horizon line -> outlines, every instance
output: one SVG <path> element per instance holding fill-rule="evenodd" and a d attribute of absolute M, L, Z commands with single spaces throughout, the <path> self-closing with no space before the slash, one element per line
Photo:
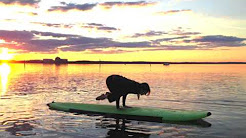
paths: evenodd
<path fill-rule="evenodd" d="M 232 61 L 213 61 L 215 62 L 207 61 L 172 61 L 102 61 L 100 60 L 96 61 L 86 60 L 68 61 L 68 60 L 64 62 L 65 61 L 60 62 L 58 61 L 52 60 L 49 62 L 48 63 L 43 60 L 37 60 L 33 59 L 35 60 L 0 60 L 0 62 L 15 63 L 34 63 L 51 64 L 246 64 L 246 62 Z"/>

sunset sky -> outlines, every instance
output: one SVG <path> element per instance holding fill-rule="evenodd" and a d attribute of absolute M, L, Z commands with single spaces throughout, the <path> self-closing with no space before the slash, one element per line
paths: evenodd
<path fill-rule="evenodd" d="M 75 60 L 136 61 L 242 61 L 246 62 L 246 0 L 148 0 L 144 1 L 124 0 L 39 0 L 0 0 L 0 47 L 4 49 L 8 49 L 8 53 L 12 55 L 14 60 L 24 60 L 50 58 L 54 58 L 59 55 L 62 58 L 66 58 L 71 61 Z"/>

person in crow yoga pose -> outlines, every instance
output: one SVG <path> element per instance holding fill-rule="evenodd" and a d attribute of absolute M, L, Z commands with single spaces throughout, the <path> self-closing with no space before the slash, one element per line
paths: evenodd
<path fill-rule="evenodd" d="M 110 92 L 106 92 L 106 93 L 101 95 L 96 98 L 96 100 L 101 100 L 108 99 L 108 100 L 110 103 L 116 101 L 116 108 L 119 109 L 120 109 L 119 102 L 121 97 L 123 97 L 123 101 L 122 99 L 124 109 L 125 108 L 129 108 L 130 107 L 126 106 L 126 98 L 128 94 L 137 94 L 139 100 L 140 96 L 140 95 L 144 95 L 148 96 L 150 93 L 150 88 L 148 84 L 146 83 L 140 83 L 129 79 L 119 75 L 110 75 L 106 80 L 106 84 Z"/>

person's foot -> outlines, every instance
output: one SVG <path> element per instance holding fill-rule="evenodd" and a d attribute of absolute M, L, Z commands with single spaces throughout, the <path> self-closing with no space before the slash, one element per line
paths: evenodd
<path fill-rule="evenodd" d="M 107 98 L 107 94 L 103 94 L 99 96 L 95 99 L 98 100 L 103 100 Z"/>
<path fill-rule="evenodd" d="M 115 109 L 119 110 L 124 110 L 124 108 L 119 108 L 121 107 Z"/>
<path fill-rule="evenodd" d="M 133 107 L 127 106 L 122 106 L 125 108 L 131 108 Z"/>

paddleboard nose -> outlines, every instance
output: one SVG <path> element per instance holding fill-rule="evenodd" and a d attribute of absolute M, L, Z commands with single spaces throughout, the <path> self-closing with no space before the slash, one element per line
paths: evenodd
<path fill-rule="evenodd" d="M 50 107 L 50 105 L 51 103 L 47 103 L 49 104 L 45 104 Z M 53 101 L 51 102 L 54 103 L 56 102 Z"/>

